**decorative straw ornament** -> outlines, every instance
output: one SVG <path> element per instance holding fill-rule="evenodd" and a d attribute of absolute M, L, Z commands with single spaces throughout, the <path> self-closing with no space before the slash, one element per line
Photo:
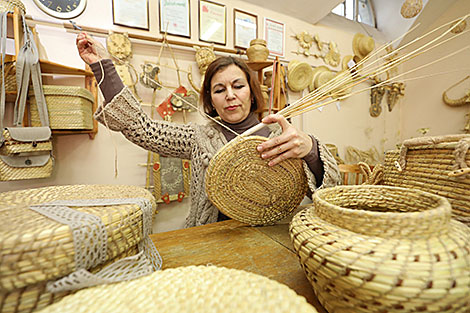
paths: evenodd
<path fill-rule="evenodd" d="M 262 159 L 256 147 L 268 139 L 260 136 L 251 136 L 238 138 L 231 141 L 220 150 L 216 154 L 211 160 L 205 176 L 206 192 L 210 201 L 223 213 L 232 218 L 250 225 L 260 225 L 271 224 L 288 216 L 300 204 L 307 192 L 307 179 L 303 167 L 302 159 L 287 159 L 274 166 L 268 166 L 269 160 Z"/>
<path fill-rule="evenodd" d="M 311 67 L 308 63 L 304 62 L 300 62 L 296 60 L 289 62 L 287 75 L 289 88 L 295 92 L 301 91 L 309 86 L 309 85 L 312 80 L 313 71 Z"/>
<path fill-rule="evenodd" d="M 418 190 L 386 186 L 352 185 L 322 189 L 315 192 L 312 206 L 298 213 L 290 223 L 290 235 L 301 264 L 320 302 L 330 312 L 340 313 L 389 312 L 429 312 L 438 313 L 465 312 L 470 306 L 470 233 L 464 224 L 451 219 L 451 206 L 446 198 Z"/>
<path fill-rule="evenodd" d="M 405 18 L 412 18 L 419 14 L 423 8 L 423 4 L 422 0 L 406 0 L 403 4 L 400 11 L 401 15 Z"/>
<path fill-rule="evenodd" d="M 373 38 L 369 36 L 367 36 L 361 33 L 357 33 L 353 38 L 353 42 L 352 44 L 354 55 L 358 57 L 356 59 L 361 60 L 374 50 L 375 46 L 375 42 Z"/>
<path fill-rule="evenodd" d="M 243 312 L 262 313 L 266 312 L 279 313 L 297 312 L 302 313 L 317 313 L 316 309 L 306 302 L 305 298 L 298 295 L 288 287 L 282 284 L 263 276 L 241 270 L 212 266 L 190 266 L 166 269 L 145 277 L 131 281 L 117 284 L 105 285 L 86 289 L 66 298 L 61 301 L 46 308 L 42 313 L 67 312 L 81 313 L 90 312 L 112 313 L 119 312 L 148 312 L 171 313 L 239 313 Z"/>

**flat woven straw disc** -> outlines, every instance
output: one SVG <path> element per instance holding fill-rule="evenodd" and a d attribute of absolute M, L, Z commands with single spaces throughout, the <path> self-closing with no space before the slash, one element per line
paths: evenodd
<path fill-rule="evenodd" d="M 313 77 L 313 69 L 308 63 L 304 62 L 297 62 L 288 67 L 288 84 L 292 91 L 300 91 L 308 87 Z"/>
<path fill-rule="evenodd" d="M 301 159 L 288 159 L 272 167 L 268 167 L 268 161 L 261 158 L 259 153 L 255 148 L 268 139 L 260 136 L 251 136 L 231 141 L 212 158 L 206 173 L 206 190 L 208 197 L 221 212 L 234 219 L 252 225 L 261 225 L 273 223 L 289 215 L 301 202 L 307 192 L 307 182 Z"/>
<path fill-rule="evenodd" d="M 59 302 L 47 307 L 42 312 L 58 313 L 69 312 L 79 313 L 84 312 L 144 312 L 177 313 L 188 312 L 201 313 L 260 312 L 283 313 L 298 312 L 313 313 L 317 312 L 315 308 L 307 303 L 305 299 L 286 286 L 268 278 L 244 271 L 212 266 L 190 266 L 163 270 L 135 280 L 116 284 L 106 285 L 85 289 L 63 299 Z"/>

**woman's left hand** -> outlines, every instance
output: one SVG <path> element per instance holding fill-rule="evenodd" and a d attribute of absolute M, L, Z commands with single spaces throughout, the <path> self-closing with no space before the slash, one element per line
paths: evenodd
<path fill-rule="evenodd" d="M 261 144 L 257 148 L 263 159 L 274 158 L 268 162 L 268 166 L 273 166 L 288 158 L 302 158 L 308 154 L 311 150 L 313 145 L 312 138 L 303 132 L 298 130 L 285 119 L 282 115 L 276 114 L 272 114 L 263 118 L 262 122 L 266 124 L 279 123 L 282 129 L 282 134 L 276 137 L 272 138 Z"/>

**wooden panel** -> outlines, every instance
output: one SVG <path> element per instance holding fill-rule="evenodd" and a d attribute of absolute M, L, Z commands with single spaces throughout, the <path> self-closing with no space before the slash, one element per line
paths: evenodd
<path fill-rule="evenodd" d="M 291 250 L 287 224 L 267 227 L 252 227 L 233 220 L 213 224 L 151 235 L 151 237 L 163 259 L 163 269 L 193 265 L 214 265 L 243 270 L 262 275 L 282 283 L 288 286 L 304 297 L 320 312 L 326 312 L 319 303 L 301 267 L 297 255 Z"/>

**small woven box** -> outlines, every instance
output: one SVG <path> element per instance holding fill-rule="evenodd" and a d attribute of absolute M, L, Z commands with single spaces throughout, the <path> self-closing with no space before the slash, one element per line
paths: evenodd
<path fill-rule="evenodd" d="M 43 88 L 49 114 L 50 125 L 51 129 L 93 129 L 93 114 L 92 107 L 94 102 L 94 98 L 90 91 L 81 87 L 77 86 L 44 85 Z M 32 126 L 41 126 L 35 98 L 34 94 L 30 94 L 31 106 L 31 122 Z"/>
<path fill-rule="evenodd" d="M 145 189 L 133 186 L 107 185 L 71 185 L 69 186 L 57 186 L 0 193 L 0 220 L 2 224 L 0 228 L 0 312 L 29 312 L 40 309 L 81 288 L 98 284 L 120 281 L 115 269 L 120 268 L 119 277 L 131 279 L 153 272 L 156 266 L 147 262 L 153 258 L 143 259 L 144 263 L 134 263 L 124 258 L 129 257 L 140 260 L 147 253 L 148 233 L 151 228 L 151 219 L 156 206 L 153 196 Z"/>

